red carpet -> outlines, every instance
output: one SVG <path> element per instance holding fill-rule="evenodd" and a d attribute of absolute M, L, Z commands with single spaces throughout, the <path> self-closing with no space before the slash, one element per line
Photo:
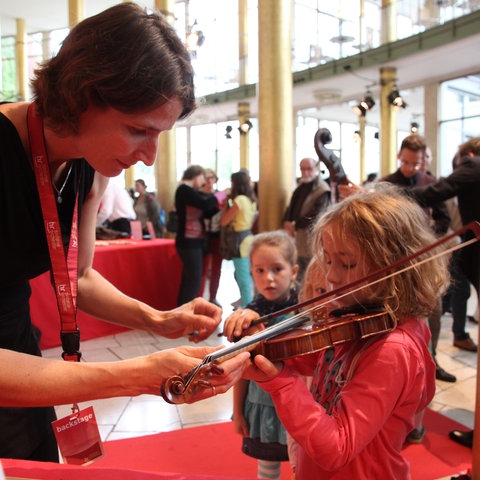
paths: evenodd
<path fill-rule="evenodd" d="M 95 467 L 112 466 L 151 471 L 174 472 L 180 473 L 238 477 L 256 477 L 256 460 L 245 455 L 240 451 L 241 437 L 235 434 L 231 422 L 184 429 L 132 439 L 105 442 L 105 457 L 94 463 Z M 424 420 L 427 431 L 423 444 L 406 446 L 404 454 L 411 464 L 412 478 L 416 480 L 427 480 L 457 474 L 471 466 L 471 450 L 457 444 L 448 438 L 448 432 L 453 429 L 466 429 L 465 427 L 435 412 L 428 410 Z M 289 465 L 285 463 L 282 467 L 282 480 L 288 480 L 292 477 Z"/>
<path fill-rule="evenodd" d="M 130 439 L 105 442 L 105 457 L 88 466 L 59 465 L 48 463 L 8 460 L 2 460 L 6 476 L 47 480 L 187 480 L 246 480 L 256 478 L 256 460 L 248 457 L 240 452 L 241 437 L 235 434 L 231 421 L 207 426 L 197 427 Z M 448 438 L 448 432 L 453 429 L 465 427 L 433 411 L 427 411 L 425 418 L 427 434 L 422 445 L 411 445 L 405 448 L 404 454 L 411 463 L 412 480 L 433 480 L 462 473 L 471 466 L 471 450 L 455 443 Z M 282 480 L 291 480 L 291 471 L 289 465 L 285 462 L 282 466 Z"/>

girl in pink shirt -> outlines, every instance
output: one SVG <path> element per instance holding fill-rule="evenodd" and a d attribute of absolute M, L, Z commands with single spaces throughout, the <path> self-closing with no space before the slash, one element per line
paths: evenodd
<path fill-rule="evenodd" d="M 433 397 L 435 389 L 435 366 L 429 351 L 430 332 L 424 318 L 447 283 L 448 259 L 445 255 L 373 285 L 336 299 L 327 305 L 328 310 L 382 304 L 398 323 L 390 332 L 339 344 L 308 355 L 274 363 L 258 354 L 248 373 L 272 398 L 279 417 L 288 432 L 298 444 L 295 476 L 296 480 L 327 479 L 410 479 L 409 464 L 401 453 L 405 438 L 414 426 L 415 415 L 426 407 Z M 330 291 L 363 277 L 435 242 L 423 211 L 418 206 L 390 187 L 384 190 L 356 195 L 344 200 L 318 220 L 314 228 L 314 262 L 317 266 L 318 289 L 326 287 Z M 237 337 L 248 328 L 245 321 L 226 326 L 225 330 Z M 314 377 L 309 390 L 301 375 Z"/>

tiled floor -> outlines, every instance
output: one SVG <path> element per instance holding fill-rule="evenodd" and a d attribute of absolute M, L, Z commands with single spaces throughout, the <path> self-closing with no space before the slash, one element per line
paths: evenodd
<path fill-rule="evenodd" d="M 101 400 L 79 405 L 81 407 L 93 405 L 100 427 L 102 438 L 108 440 L 126 438 L 229 420 L 232 412 L 232 399 L 231 390 L 226 394 L 191 405 L 169 405 L 159 396 L 148 395 Z M 442 330 L 437 355 L 438 362 L 447 371 L 457 376 L 457 383 L 448 383 L 437 381 L 437 392 L 430 407 L 472 429 L 474 421 L 474 413 L 477 354 L 463 351 L 452 346 L 451 316 L 445 315 L 442 320 Z M 129 358 L 150 353 L 164 348 L 185 344 L 185 340 L 166 340 L 141 331 L 131 331 L 116 335 L 83 342 L 81 346 L 84 361 L 108 361 Z M 217 298 L 224 307 L 224 318 L 232 311 L 231 303 L 240 297 L 233 276 L 233 263 L 224 261 L 220 288 Z M 475 342 L 478 337 L 478 324 L 468 321 L 467 329 Z M 70 414 L 70 405 L 57 407 L 57 414 L 61 417 Z M 59 358 L 60 350 L 56 348 L 44 351 L 44 356 Z M 213 345 L 223 342 L 215 334 L 205 343 Z"/>

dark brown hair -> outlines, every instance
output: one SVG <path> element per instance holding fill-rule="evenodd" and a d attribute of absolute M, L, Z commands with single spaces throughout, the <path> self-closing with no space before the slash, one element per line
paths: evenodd
<path fill-rule="evenodd" d="M 182 176 L 182 180 L 191 180 L 198 176 L 202 174 L 205 174 L 205 171 L 203 167 L 199 165 L 190 165 L 184 172 Z"/>
<path fill-rule="evenodd" d="M 232 187 L 231 192 L 231 198 L 234 198 L 239 195 L 244 195 L 248 197 L 252 202 L 256 200 L 251 180 L 249 174 L 245 170 L 241 170 L 234 173 L 231 176 Z"/>
<path fill-rule="evenodd" d="M 420 151 L 425 152 L 427 146 L 424 137 L 416 134 L 408 136 L 404 138 L 401 144 L 400 150 L 407 149 L 416 152 Z"/>
<path fill-rule="evenodd" d="M 80 114 L 86 111 L 90 104 L 103 108 L 111 107 L 127 114 L 148 111 L 167 103 L 171 99 L 178 98 L 184 106 L 180 118 L 187 116 L 195 107 L 193 72 L 189 54 L 174 30 L 160 13 L 150 13 L 133 3 L 121 3 L 85 20 L 74 27 L 65 39 L 57 55 L 43 64 L 36 72 L 32 84 L 34 99 L 40 112 L 50 127 L 61 133 L 73 133 L 77 131 Z"/>

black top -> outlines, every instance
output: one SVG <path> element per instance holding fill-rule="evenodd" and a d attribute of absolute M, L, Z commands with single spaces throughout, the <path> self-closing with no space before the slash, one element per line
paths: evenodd
<path fill-rule="evenodd" d="M 180 248 L 202 248 L 205 235 L 205 231 L 204 218 L 209 218 L 218 211 L 218 202 L 216 197 L 212 194 L 206 194 L 194 189 L 188 185 L 182 183 L 177 189 L 175 195 L 175 207 L 178 218 L 178 224 L 176 236 L 176 246 Z"/>
<path fill-rule="evenodd" d="M 50 269 L 51 264 L 49 256 L 39 196 L 37 190 L 33 168 L 25 152 L 20 138 L 13 124 L 4 115 L 0 114 L 0 254 L 0 286 L 12 285 L 33 278 Z M 63 203 L 57 206 L 64 245 L 68 245 L 75 198 L 76 185 L 79 184 L 79 220 L 81 213 L 81 208 L 92 185 L 95 171 L 84 159 L 76 159 L 66 185 L 62 193 Z"/>

